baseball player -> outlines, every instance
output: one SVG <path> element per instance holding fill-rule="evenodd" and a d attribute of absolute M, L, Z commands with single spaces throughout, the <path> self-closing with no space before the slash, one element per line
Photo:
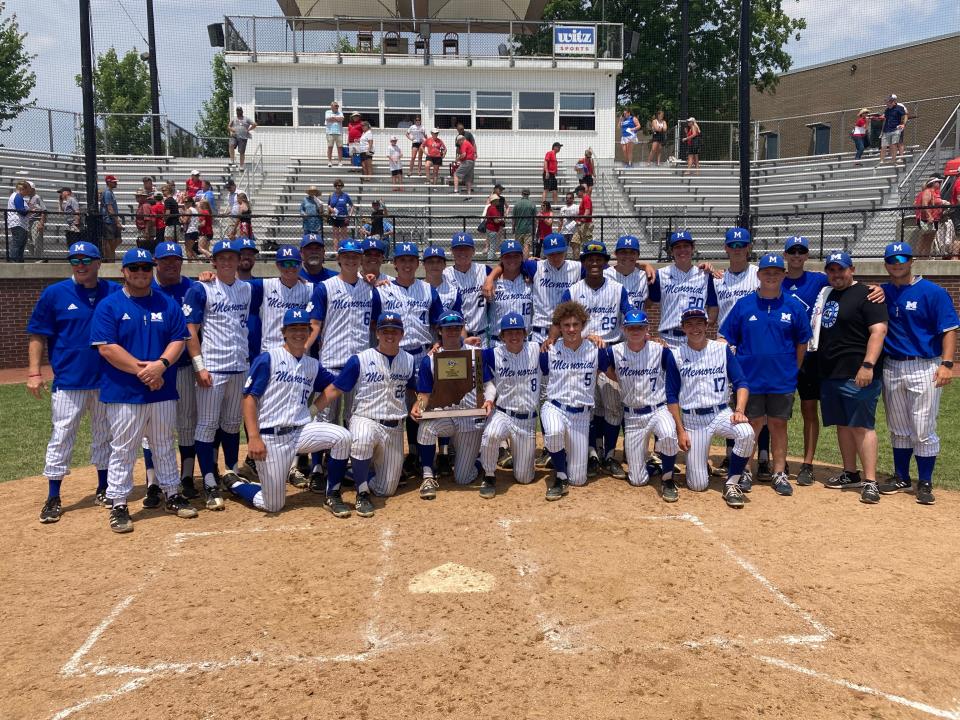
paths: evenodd
<path fill-rule="evenodd" d="M 76 242 L 69 247 L 68 254 L 72 277 L 45 287 L 33 311 L 26 329 L 29 336 L 27 389 L 39 400 L 45 387 L 41 374 L 41 363 L 45 345 L 54 376 L 51 390 L 53 430 L 46 451 L 44 474 L 48 482 L 48 496 L 39 515 L 41 523 L 53 523 L 59 520 L 63 512 L 60 492 L 63 479 L 70 471 L 70 464 L 77 431 L 84 413 L 90 413 L 92 441 L 91 461 L 97 468 L 98 481 L 95 499 L 96 505 L 107 505 L 107 471 L 110 454 L 110 436 L 105 407 L 99 400 L 100 362 L 98 352 L 90 347 L 90 326 L 95 307 L 109 295 L 120 289 L 118 284 L 98 278 L 102 255 L 97 247 L 89 242 Z"/>
<path fill-rule="evenodd" d="M 686 336 L 681 327 L 681 314 L 688 309 L 705 310 L 709 323 L 715 323 L 718 314 L 716 293 L 712 275 L 693 264 L 694 241 L 690 231 L 682 230 L 671 234 L 668 245 L 674 263 L 658 269 L 649 287 L 649 301 L 660 304 L 660 321 L 657 334 L 673 349 L 686 342 Z"/>
<path fill-rule="evenodd" d="M 393 276 L 383 273 L 382 268 L 386 255 L 386 245 L 380 237 L 368 237 L 362 241 L 361 246 L 362 251 L 361 274 L 370 284 L 377 285 L 395 280 Z"/>
<path fill-rule="evenodd" d="M 585 278 L 573 284 L 562 296 L 562 302 L 573 300 L 585 308 L 589 318 L 585 330 L 586 334 L 598 337 L 608 346 L 622 341 L 622 321 L 625 314 L 633 309 L 626 289 L 616 281 L 608 278 L 603 272 L 610 257 L 603 242 L 591 241 L 584 245 L 580 256 Z M 597 383 L 595 389 L 596 399 L 591 429 L 590 451 L 588 461 L 588 475 L 595 476 L 601 466 L 613 477 L 621 479 L 627 477 L 621 464 L 613 457 L 623 418 L 623 405 L 618 388 L 604 376 Z M 599 460 L 597 448 L 601 439 L 603 440 L 603 461 Z M 557 335 L 557 328 L 552 328 L 551 336 Z"/>
<path fill-rule="evenodd" d="M 295 246 L 285 245 L 278 248 L 276 255 L 276 263 L 280 277 L 254 280 L 250 282 L 253 287 L 259 287 L 259 297 L 253 297 L 251 305 L 251 315 L 257 315 L 260 321 L 260 346 L 258 354 L 282 346 L 284 342 L 282 325 L 287 309 L 305 309 L 310 302 L 313 294 L 313 284 L 300 278 L 302 260 L 300 250 Z"/>
<path fill-rule="evenodd" d="M 589 318 L 586 309 L 576 301 L 566 301 L 557 306 L 551 324 L 560 328 L 561 338 L 540 355 L 541 372 L 546 376 L 548 402 L 542 406 L 541 420 L 545 445 L 551 457 L 555 478 L 545 494 L 548 501 L 556 501 L 568 493 L 568 485 L 585 485 L 587 481 L 587 460 L 591 420 L 598 372 L 605 372 L 609 364 L 608 354 L 600 351 L 595 343 L 584 339 L 583 334 Z"/>
<path fill-rule="evenodd" d="M 758 276 L 760 285 L 757 290 L 741 298 L 733 307 L 720 327 L 720 333 L 735 349 L 750 394 L 745 412 L 757 436 L 766 428 L 771 439 L 773 464 L 772 487 L 779 495 L 788 496 L 794 494 L 786 471 L 787 425 L 792 413 L 798 371 L 806 352 L 807 343 L 811 337 L 810 324 L 803 306 L 781 288 L 786 266 L 781 255 L 767 254 L 760 259 Z M 741 482 L 741 489 L 746 492 L 750 489 Z M 762 475 L 758 466 L 758 478 Z"/>
<path fill-rule="evenodd" d="M 530 280 L 521 271 L 523 260 L 523 246 L 515 240 L 504 240 L 500 246 L 500 266 L 501 272 L 494 282 L 493 295 L 489 305 L 489 321 L 491 329 L 490 344 L 493 348 L 502 342 L 496 332 L 503 317 L 510 313 L 518 313 L 524 317 L 525 326 L 531 326 L 533 312 Z"/>
<path fill-rule="evenodd" d="M 649 293 L 646 266 L 638 266 L 640 242 L 637 237 L 630 235 L 624 235 L 618 238 L 614 252 L 615 264 L 606 268 L 604 272 L 605 277 L 621 284 L 627 291 L 630 304 L 637 309 L 643 310 Z"/>
<path fill-rule="evenodd" d="M 454 481 L 462 486 L 472 483 L 476 476 L 476 461 L 478 456 L 485 417 L 440 418 L 423 420 L 421 414 L 428 404 L 433 390 L 435 355 L 431 354 L 420 360 L 416 386 L 418 395 L 411 411 L 412 416 L 419 422 L 418 442 L 423 478 L 420 488 L 420 499 L 433 500 L 439 487 L 433 473 L 437 439 L 441 437 L 451 437 L 455 451 Z M 442 350 L 463 350 L 462 334 L 464 327 L 464 319 L 460 313 L 455 311 L 443 315 L 438 322 Z M 470 408 L 476 407 L 476 389 L 467 393 L 457 407 Z M 483 367 L 483 380 L 485 384 L 485 397 L 494 393 L 488 368 Z M 472 349 L 474 363 L 483 363 L 480 349 Z M 493 406 L 492 397 L 483 404 L 489 413 Z"/>
<path fill-rule="evenodd" d="M 676 370 L 674 357 L 670 350 L 658 343 L 649 341 L 649 320 L 642 310 L 634 309 L 625 314 L 623 322 L 625 341 L 608 349 L 610 365 L 606 372 L 609 378 L 618 382 L 622 397 L 624 416 L 624 450 L 629 469 L 628 479 L 632 486 L 645 486 L 649 480 L 647 465 L 649 440 L 652 436 L 656 438 L 655 448 L 662 456 L 661 495 L 666 502 L 677 502 L 678 490 L 673 475 L 678 446 L 676 427 L 666 404 L 666 373 Z"/>
<path fill-rule="evenodd" d="M 892 242 L 885 248 L 885 267 L 891 281 L 883 285 L 889 318 L 884 347 L 887 354 L 883 371 L 883 394 L 888 426 L 890 431 L 896 477 L 878 488 L 883 495 L 911 489 L 910 468 L 911 456 L 915 456 L 918 476 L 916 502 L 931 506 L 935 501 L 932 491 L 932 477 L 940 445 L 936 424 L 942 388 L 951 383 L 959 321 L 950 297 L 941 286 L 913 274 L 913 253 L 909 244 Z"/>
<path fill-rule="evenodd" d="M 743 508 L 744 498 L 738 482 L 753 449 L 754 433 L 745 414 L 749 393 L 740 366 L 729 345 L 707 338 L 708 315 L 702 308 L 691 308 L 684 311 L 680 323 L 687 336 L 687 342 L 672 349 L 677 368 L 668 370 L 666 394 L 668 406 L 676 424 L 679 450 L 687 452 L 686 483 L 691 490 L 705 491 L 709 483 L 708 458 L 712 436 L 717 435 L 735 440 L 723 495 L 725 502 L 732 508 Z M 736 392 L 735 409 L 728 406 L 731 388 Z"/>
<path fill-rule="evenodd" d="M 480 498 L 491 499 L 496 495 L 495 474 L 500 444 L 509 439 L 512 450 L 512 467 L 515 480 L 523 484 L 532 482 L 535 474 L 534 461 L 536 438 L 537 414 L 543 382 L 543 375 L 540 366 L 540 342 L 527 340 L 527 330 L 523 316 L 518 313 L 510 313 L 501 318 L 499 330 L 501 344 L 483 351 L 484 369 L 490 373 L 494 391 L 484 399 L 497 402 L 483 430 L 480 454 L 484 475 L 480 490 Z"/>
<path fill-rule="evenodd" d="M 227 487 L 234 494 L 250 502 L 254 507 L 269 512 L 279 512 L 285 504 L 285 483 L 296 454 L 316 452 L 329 449 L 325 506 L 335 517 L 349 517 L 351 510 L 341 497 L 341 487 L 351 446 L 351 435 L 345 428 L 325 422 L 311 422 L 308 401 L 313 392 L 321 393 L 334 381 L 334 376 L 322 367 L 318 361 L 306 354 L 306 342 L 310 334 L 310 317 L 303 308 L 288 308 L 281 319 L 282 344 L 264 351 L 252 364 L 244 388 L 243 413 L 249 436 L 249 453 L 256 462 L 260 484 L 246 483 L 236 477 Z"/>
<path fill-rule="evenodd" d="M 351 357 L 333 384 L 328 386 L 317 406 L 321 409 L 345 393 L 354 392 L 354 399 L 350 422 L 351 446 L 351 464 L 357 491 L 355 510 L 360 517 L 372 517 L 375 511 L 370 495 L 371 491 L 380 496 L 392 496 L 398 487 L 403 461 L 403 434 L 402 422 L 407 413 L 406 393 L 415 388 L 415 359 L 400 348 L 404 332 L 403 321 L 399 313 L 385 312 L 378 317 L 376 324 L 377 347 L 367 349 Z M 375 480 L 368 480 L 371 461 L 376 468 Z"/>
<path fill-rule="evenodd" d="M 217 429 L 221 430 L 222 444 L 226 469 L 223 475 L 228 486 L 234 483 L 239 453 L 242 391 L 247 370 L 249 349 L 246 324 L 251 300 L 251 285 L 236 276 L 241 256 L 230 241 L 224 239 L 214 245 L 211 257 L 217 276 L 211 281 L 194 283 L 188 291 L 182 308 L 191 336 L 187 345 L 197 381 L 197 424 L 195 434 L 197 458 L 203 478 L 206 506 L 212 510 L 222 510 L 225 506 L 214 473 L 216 466 L 214 443 Z"/>
<path fill-rule="evenodd" d="M 122 258 L 123 291 L 112 294 L 96 307 L 91 323 L 90 345 L 97 348 L 102 359 L 100 399 L 106 406 L 111 438 L 107 496 L 112 502 L 109 525 L 112 532 L 125 533 L 134 530 L 126 501 L 133 488 L 133 469 L 142 438 L 148 439 L 156 467 L 157 479 L 166 497 L 166 510 L 184 518 L 197 517 L 197 512 L 179 492 L 179 479 L 172 430 L 176 423 L 177 389 L 177 363 L 189 336 L 181 306 L 170 296 L 152 289 L 154 261 L 150 250 L 132 247 Z"/>
<path fill-rule="evenodd" d="M 324 258 L 324 240 L 320 234 L 312 233 L 305 233 L 302 237 L 300 244 L 302 259 L 302 267 L 299 274 L 303 279 L 316 285 L 338 274 L 334 271 L 323 266 Z"/>
<path fill-rule="evenodd" d="M 453 235 L 451 242 L 451 248 L 454 264 L 443 271 L 444 277 L 460 290 L 464 317 L 468 336 L 481 338 L 482 347 L 486 347 L 488 322 L 486 307 L 486 300 L 481 292 L 486 278 L 491 272 L 491 267 L 473 262 L 475 251 L 474 239 L 468 233 L 458 233 Z"/>
<path fill-rule="evenodd" d="M 725 234 L 725 250 L 729 263 L 728 268 L 723 271 L 720 278 L 714 278 L 714 285 L 718 307 L 718 326 L 722 325 L 728 314 L 739 299 L 755 291 L 759 286 L 758 267 L 749 261 L 752 250 L 752 237 L 750 231 L 744 228 L 735 227 L 727 230 Z"/>
<path fill-rule="evenodd" d="M 446 255 L 442 247 L 436 246 L 428 246 L 423 252 L 424 279 L 436 290 L 440 300 L 443 313 L 457 312 L 462 314 L 462 298 L 459 288 L 443 274 L 446 267 Z"/>

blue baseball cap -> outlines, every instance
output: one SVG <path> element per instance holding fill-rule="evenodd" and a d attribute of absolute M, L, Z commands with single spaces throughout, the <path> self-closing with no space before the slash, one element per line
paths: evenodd
<path fill-rule="evenodd" d="M 566 253 L 568 246 L 566 240 L 562 234 L 556 233 L 551 233 L 543 238 L 543 254 L 548 255 L 558 253 Z"/>
<path fill-rule="evenodd" d="M 795 247 L 801 247 L 805 249 L 809 249 L 809 242 L 806 237 L 798 236 L 792 236 L 786 240 L 784 248 L 785 252 Z"/>
<path fill-rule="evenodd" d="M 886 246 L 884 253 L 885 262 L 889 264 L 900 264 L 908 262 L 913 256 L 912 247 L 907 243 L 891 243 Z"/>
<path fill-rule="evenodd" d="M 523 254 L 523 247 L 515 240 L 504 240 L 500 246 L 499 253 L 501 257 L 507 254 L 516 253 Z"/>
<path fill-rule="evenodd" d="M 725 245 L 728 247 L 744 247 L 748 245 L 752 242 L 752 238 L 751 233 L 746 228 L 735 227 L 727 230 L 725 234 Z"/>
<path fill-rule="evenodd" d="M 446 261 L 446 256 L 445 252 L 442 247 L 438 246 L 430 246 L 425 248 L 423 252 L 423 259 L 425 260 L 429 258 L 440 258 Z"/>
<path fill-rule="evenodd" d="M 290 260 L 295 260 L 301 263 L 302 259 L 299 248 L 291 245 L 283 245 L 277 249 L 275 261 L 278 263 Z"/>
<path fill-rule="evenodd" d="M 451 243 L 451 248 L 461 247 L 465 246 L 470 247 L 474 247 L 475 245 L 473 237 L 467 233 L 457 233 L 452 236 Z"/>
<path fill-rule="evenodd" d="M 322 236 L 316 233 L 304 233 L 300 243 L 300 248 L 303 248 L 311 244 L 318 244 L 322 246 L 325 244 Z"/>
<path fill-rule="evenodd" d="M 156 265 L 152 254 L 148 249 L 134 247 L 125 252 L 122 259 L 122 266 L 124 267 L 133 264 L 147 263 L 151 265 Z"/>
<path fill-rule="evenodd" d="M 678 231 L 671 234 L 669 240 L 669 244 L 671 247 L 676 244 L 682 242 L 694 243 L 694 240 L 689 230 L 681 230 L 683 231 Z"/>
<path fill-rule="evenodd" d="M 368 251 L 378 251 L 386 255 L 386 245 L 382 240 L 377 237 L 369 237 L 363 241 L 361 246 L 364 253 Z"/>
<path fill-rule="evenodd" d="M 260 253 L 254 240 L 247 237 L 240 237 L 235 240 L 233 244 L 235 250 L 239 251 L 247 249 L 252 249 L 255 253 Z"/>
<path fill-rule="evenodd" d="M 604 257 L 609 260 L 610 256 L 604 244 L 598 241 L 590 241 L 581 248 L 580 259 L 582 260 L 590 255 L 599 255 Z"/>
<path fill-rule="evenodd" d="M 72 244 L 69 248 L 68 257 L 80 256 L 84 256 L 97 259 L 101 258 L 100 250 L 93 243 L 80 241 Z"/>
<path fill-rule="evenodd" d="M 825 268 L 826 268 L 833 264 L 839 265 L 843 268 L 849 268 L 853 266 L 852 258 L 846 251 L 834 251 L 829 254 L 825 262 Z"/>
<path fill-rule="evenodd" d="M 500 331 L 515 329 L 525 330 L 525 322 L 524 318 L 520 313 L 512 312 L 505 315 L 500 322 Z"/>
<path fill-rule="evenodd" d="M 418 259 L 420 254 L 417 245 L 414 243 L 403 242 L 405 243 L 400 243 L 395 246 L 393 254 L 394 259 L 406 256 L 411 256 Z"/>
<path fill-rule="evenodd" d="M 780 255 L 772 254 L 767 254 L 762 256 L 758 264 L 759 269 L 762 270 L 768 268 L 777 268 L 783 270 L 785 270 L 784 258 Z"/>
<path fill-rule="evenodd" d="M 623 321 L 623 327 L 634 326 L 644 326 L 649 325 L 649 320 L 647 315 L 644 311 L 638 310 L 634 310 L 625 314 Z"/>
<path fill-rule="evenodd" d="M 337 252 L 341 254 L 351 253 L 356 254 L 362 254 L 362 249 L 360 244 L 354 240 L 342 240 Z"/>
<path fill-rule="evenodd" d="M 401 317 L 398 313 L 392 312 L 383 312 L 378 316 L 377 323 L 377 328 L 393 327 L 394 328 L 403 329 L 403 322 Z"/>
<path fill-rule="evenodd" d="M 681 316 L 681 324 L 689 320 L 702 319 L 706 322 L 708 315 L 703 309 L 695 308 L 691 308 L 684 311 Z"/>
<path fill-rule="evenodd" d="M 310 325 L 310 314 L 303 308 L 297 307 L 299 308 L 289 308 L 284 314 L 282 324 L 283 328 L 294 325 Z"/>
<path fill-rule="evenodd" d="M 154 254 L 155 261 L 167 257 L 177 257 L 183 259 L 184 257 L 184 253 L 180 244 L 175 242 L 160 242 L 156 247 Z"/>
<path fill-rule="evenodd" d="M 211 251 L 212 256 L 225 252 L 239 252 L 238 250 L 230 240 L 225 239 L 215 243 Z"/>
<path fill-rule="evenodd" d="M 639 252 L 640 242 L 637 237 L 630 235 L 623 235 L 618 238 L 615 250 L 633 250 Z"/>
<path fill-rule="evenodd" d="M 462 314 L 456 311 L 452 311 L 443 315 L 438 322 L 438 327 L 464 327 L 464 318 Z"/>

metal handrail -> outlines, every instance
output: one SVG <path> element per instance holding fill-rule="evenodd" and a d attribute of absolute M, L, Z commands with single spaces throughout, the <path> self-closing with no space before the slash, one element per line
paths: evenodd
<path fill-rule="evenodd" d="M 238 190 L 244 192 L 250 197 L 262 187 L 265 180 L 265 172 L 262 145 L 259 142 L 247 169 L 244 173 L 238 186 Z"/>
<path fill-rule="evenodd" d="M 951 132 L 951 122 L 953 126 L 952 131 L 959 137 L 955 142 L 955 146 L 960 144 L 960 103 L 958 103 L 934 138 L 918 159 L 914 163 L 898 186 L 900 204 L 903 205 L 907 200 L 915 181 L 914 173 L 919 174 L 919 168 L 926 169 L 931 162 L 939 162 L 942 139 Z M 928 155 L 936 148 L 934 154 L 928 159 Z"/>

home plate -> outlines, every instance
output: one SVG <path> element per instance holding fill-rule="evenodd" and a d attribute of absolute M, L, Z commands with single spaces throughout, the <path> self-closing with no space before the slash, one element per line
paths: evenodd
<path fill-rule="evenodd" d="M 435 593 L 465 593 L 488 592 L 492 589 L 495 583 L 494 575 L 455 563 L 447 563 L 424 572 L 414 577 L 409 584 L 409 591 L 416 594 Z"/>

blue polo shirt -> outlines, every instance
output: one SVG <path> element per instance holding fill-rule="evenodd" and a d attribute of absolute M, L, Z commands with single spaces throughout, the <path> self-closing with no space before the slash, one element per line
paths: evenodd
<path fill-rule="evenodd" d="M 883 113 L 884 119 L 883 132 L 894 132 L 903 121 L 903 118 L 908 114 L 904 104 L 898 103 L 892 108 L 885 108 Z"/>
<path fill-rule="evenodd" d="M 138 360 L 152 361 L 158 359 L 171 342 L 189 339 L 189 333 L 181 306 L 165 293 L 154 292 L 144 297 L 132 298 L 125 292 L 116 292 L 99 304 L 93 316 L 89 343 L 93 346 L 114 344 L 123 348 Z M 178 399 L 176 387 L 176 366 L 172 365 L 163 374 L 164 386 L 153 392 L 133 374 L 119 369 L 101 358 L 100 401 L 106 403 L 145 404 Z"/>
<path fill-rule="evenodd" d="M 888 311 L 888 330 L 884 346 L 885 352 L 894 359 L 913 358 L 936 358 L 942 355 L 942 333 L 960 327 L 960 322 L 949 295 L 945 289 L 926 279 L 918 277 L 910 285 L 899 287 L 891 283 L 884 283 L 882 287 Z"/>
<path fill-rule="evenodd" d="M 178 306 L 182 307 L 186 294 L 190 287 L 195 282 L 191 279 L 186 277 L 181 277 L 180 282 L 172 285 L 162 286 L 154 279 L 151 286 L 153 290 L 161 292 L 172 298 Z M 188 353 L 185 350 L 176 364 L 178 367 L 191 365 L 191 360 Z"/>
<path fill-rule="evenodd" d="M 733 307 L 719 330 L 720 334 L 734 347 L 749 390 L 753 394 L 791 394 L 796 390 L 798 369 L 796 349 L 798 345 L 808 342 L 812 336 L 809 322 L 803 306 L 791 296 L 782 294 L 778 298 L 766 299 L 754 292 L 740 299 Z"/>
<path fill-rule="evenodd" d="M 339 193 L 333 192 L 328 197 L 328 206 L 337 210 L 337 217 L 346 217 L 354 203 L 348 194 L 344 192 Z"/>
<path fill-rule="evenodd" d="M 27 333 L 46 336 L 48 356 L 54 375 L 52 390 L 86 390 L 99 388 L 100 383 L 100 368 L 101 360 L 98 351 L 90 346 L 91 322 L 95 308 L 108 296 L 121 289 L 117 283 L 101 279 L 95 288 L 88 289 L 78 284 L 72 277 L 48 286 L 43 291 L 32 313 L 26 329 Z"/>
<path fill-rule="evenodd" d="M 808 319 L 811 319 L 817 297 L 822 289 L 830 284 L 825 273 L 804 271 L 802 275 L 796 279 L 785 277 L 782 285 L 784 293 L 791 296 L 798 301 L 805 309 Z"/>

